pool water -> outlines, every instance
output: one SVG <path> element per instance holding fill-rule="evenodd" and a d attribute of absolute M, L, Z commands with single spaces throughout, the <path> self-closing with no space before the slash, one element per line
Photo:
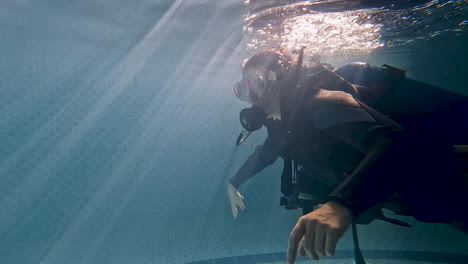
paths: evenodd
<path fill-rule="evenodd" d="M 299 211 L 288 211 L 279 206 L 281 165 L 279 161 L 240 188 L 245 198 L 246 209 L 233 221 L 226 194 L 226 183 L 256 146 L 264 140 L 267 131 L 256 132 L 242 146 L 235 146 L 235 140 L 241 128 L 238 118 L 239 111 L 247 106 L 233 94 L 233 86 L 241 77 L 240 64 L 258 50 L 281 45 L 292 51 L 300 45 L 306 45 L 307 62 L 313 55 L 337 67 L 350 61 L 365 61 L 375 65 L 389 64 L 406 70 L 409 77 L 468 96 L 466 63 L 468 43 L 466 27 L 468 19 L 468 1 L 403 1 L 393 5 L 386 1 L 300 1 L 168 0 L 100 0 L 60 1 L 2 0 L 0 11 L 0 264 L 34 264 L 225 263 L 284 263 L 289 233 L 300 215 Z M 410 218 L 401 218 L 415 226 L 407 229 L 378 221 L 359 228 L 360 244 L 368 263 L 468 263 L 466 235 L 444 225 L 419 223 Z M 349 231 L 339 243 L 336 257 L 324 259 L 321 263 L 351 263 L 353 245 Z"/>

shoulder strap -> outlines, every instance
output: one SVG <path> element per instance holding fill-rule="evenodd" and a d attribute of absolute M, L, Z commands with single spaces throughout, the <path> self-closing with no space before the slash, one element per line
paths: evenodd
<path fill-rule="evenodd" d="M 400 124 L 381 113 L 374 109 L 368 106 L 360 101 L 356 99 L 356 100 L 364 110 L 365 110 L 376 120 L 382 123 L 382 124 L 391 125 L 397 125 L 401 127 L 401 125 Z"/>

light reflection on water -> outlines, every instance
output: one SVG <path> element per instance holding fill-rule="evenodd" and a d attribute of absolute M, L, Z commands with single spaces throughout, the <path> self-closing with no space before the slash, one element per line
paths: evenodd
<path fill-rule="evenodd" d="M 327 54 L 338 52 L 360 52 L 367 53 L 376 48 L 384 46 L 380 39 L 380 30 L 383 24 L 366 22 L 362 23 L 362 16 L 353 12 L 343 12 L 339 13 L 322 13 L 303 15 L 286 19 L 283 24 L 281 33 L 272 34 L 266 30 L 261 29 L 256 32 L 260 35 L 260 40 L 254 39 L 247 46 L 254 49 L 259 46 L 266 46 L 268 42 L 272 41 L 281 45 L 289 49 L 293 49 L 299 46 L 304 45 L 308 47 L 308 51 L 312 53 Z"/>
<path fill-rule="evenodd" d="M 244 34 L 247 39 L 246 48 L 252 50 L 263 49 L 282 45 L 291 51 L 301 46 L 306 46 L 306 53 L 327 57 L 359 56 L 368 54 L 377 48 L 388 47 L 401 47 L 410 45 L 413 47 L 430 39 L 438 37 L 450 32 L 457 32 L 461 34 L 465 29 L 468 21 L 468 1 L 413 1 L 410 7 L 411 1 L 407 1 L 407 6 L 390 5 L 370 8 L 363 8 L 358 5 L 363 1 L 345 1 L 339 0 L 317 1 L 268 1 L 245 1 L 246 5 L 250 8 L 250 13 L 245 16 Z"/>

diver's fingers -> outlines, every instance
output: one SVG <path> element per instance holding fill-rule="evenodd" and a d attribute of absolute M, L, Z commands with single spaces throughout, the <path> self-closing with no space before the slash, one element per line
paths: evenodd
<path fill-rule="evenodd" d="M 235 219 L 237 217 L 238 213 L 237 207 L 234 205 L 235 206 L 231 206 L 233 217 Z"/>
<path fill-rule="evenodd" d="M 310 260 L 319 260 L 319 258 L 315 250 L 315 248 L 316 226 L 314 222 L 308 222 L 306 228 L 305 236 L 304 241 L 304 248 L 307 255 Z"/>
<path fill-rule="evenodd" d="M 335 254 L 335 250 L 339 239 L 340 239 L 341 235 L 339 231 L 335 229 L 330 229 L 326 237 L 325 244 L 325 252 L 327 255 L 328 256 L 332 256 Z"/>
<path fill-rule="evenodd" d="M 317 230 L 316 228 L 315 238 L 314 249 L 313 249 L 317 254 L 321 256 L 325 256 L 325 249 L 324 251 L 326 237 L 327 233 L 326 232 L 326 227 L 322 226 L 318 226 Z"/>
<path fill-rule="evenodd" d="M 244 198 L 243 194 L 242 196 L 239 192 L 237 193 L 240 199 L 243 200 Z"/>
<path fill-rule="evenodd" d="M 245 210 L 245 206 L 242 200 L 239 199 L 237 203 L 237 205 L 241 210 Z"/>
<path fill-rule="evenodd" d="M 294 264 L 295 262 L 296 257 L 300 240 L 303 238 L 305 231 L 304 223 L 300 217 L 297 223 L 291 232 L 289 239 L 288 249 L 287 250 L 287 258 L 288 264 Z"/>
<path fill-rule="evenodd" d="M 303 257 L 306 256 L 307 253 L 306 252 L 304 246 L 304 236 L 299 243 L 299 255 Z"/>

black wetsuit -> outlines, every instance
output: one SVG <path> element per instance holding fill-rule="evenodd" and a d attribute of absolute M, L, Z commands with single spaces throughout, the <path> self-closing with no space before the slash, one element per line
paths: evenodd
<path fill-rule="evenodd" d="M 353 98 L 350 94 L 338 91 L 316 90 L 302 86 L 296 94 L 292 93 L 284 94 L 281 101 L 282 121 L 268 120 L 265 125 L 268 130 L 268 137 L 247 160 L 230 181 L 234 186 L 238 187 L 261 170 L 275 162 L 277 158 L 290 159 L 292 152 L 299 168 L 298 179 L 301 190 L 312 194 L 323 202 L 332 200 L 341 203 L 352 211 L 356 218 L 373 207 L 390 199 L 395 200 L 406 206 L 397 208 L 397 214 L 410 215 L 420 221 L 431 222 L 448 222 L 458 218 L 468 222 L 467 212 L 467 189 L 458 159 L 451 145 L 443 139 L 432 133 L 420 135 L 420 131 L 406 129 L 392 120 Z"/>

